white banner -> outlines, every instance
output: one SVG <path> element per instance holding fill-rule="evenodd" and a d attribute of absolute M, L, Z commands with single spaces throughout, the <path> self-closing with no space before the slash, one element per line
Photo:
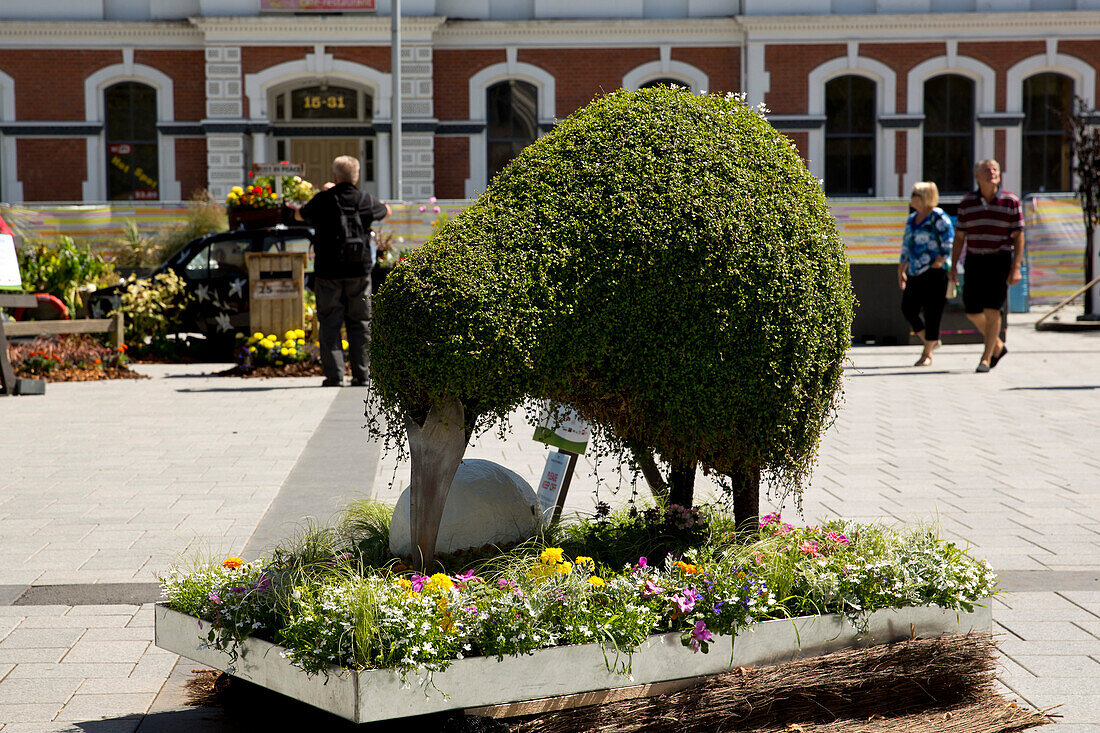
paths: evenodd
<path fill-rule="evenodd" d="M 0 234 L 0 290 L 22 290 L 22 284 L 14 240 L 13 236 L 9 234 Z"/>

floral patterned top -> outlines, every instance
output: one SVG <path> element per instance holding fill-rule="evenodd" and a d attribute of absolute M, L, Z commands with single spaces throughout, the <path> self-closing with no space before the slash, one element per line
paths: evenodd
<path fill-rule="evenodd" d="M 940 207 L 935 207 L 921 222 L 917 221 L 918 212 L 911 212 L 907 220 L 899 261 L 908 263 L 906 275 L 915 276 L 927 272 L 936 258 L 942 256 L 945 260 L 944 271 L 950 268 L 950 260 L 955 230 L 950 218 Z"/>

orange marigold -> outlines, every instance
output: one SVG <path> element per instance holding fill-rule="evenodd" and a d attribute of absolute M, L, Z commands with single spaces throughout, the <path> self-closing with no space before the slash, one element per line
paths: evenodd
<path fill-rule="evenodd" d="M 226 558 L 223 562 L 223 566 L 230 569 L 236 569 L 240 567 L 244 562 L 242 558 L 230 556 Z"/>

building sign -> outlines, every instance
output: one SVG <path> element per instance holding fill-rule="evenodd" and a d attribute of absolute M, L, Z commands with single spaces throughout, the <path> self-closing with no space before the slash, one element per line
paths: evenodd
<path fill-rule="evenodd" d="M 299 297 L 301 289 L 298 282 L 292 279 L 270 279 L 256 281 L 253 286 L 251 297 L 256 300 L 273 300 L 290 299 Z"/>
<path fill-rule="evenodd" d="M 109 144 L 108 149 L 109 153 L 113 155 L 130 155 L 132 152 L 132 146 L 129 144 Z"/>
<path fill-rule="evenodd" d="M 261 0 L 260 7 L 263 12 L 291 12 L 295 13 L 310 12 L 330 13 L 339 12 L 376 12 L 376 0 Z"/>

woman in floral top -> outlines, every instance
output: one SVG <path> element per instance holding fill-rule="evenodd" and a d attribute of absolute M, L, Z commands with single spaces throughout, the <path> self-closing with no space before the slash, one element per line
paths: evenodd
<path fill-rule="evenodd" d="M 954 232 L 954 227 L 949 216 L 938 205 L 938 190 L 934 182 L 919 182 L 914 185 L 910 203 L 914 210 L 907 219 L 898 270 L 898 280 L 902 293 L 902 312 L 923 344 L 923 351 L 915 366 L 929 366 L 932 362 L 932 353 L 940 344 L 940 323 L 945 304 Z M 923 309 L 924 320 L 920 317 Z"/>

